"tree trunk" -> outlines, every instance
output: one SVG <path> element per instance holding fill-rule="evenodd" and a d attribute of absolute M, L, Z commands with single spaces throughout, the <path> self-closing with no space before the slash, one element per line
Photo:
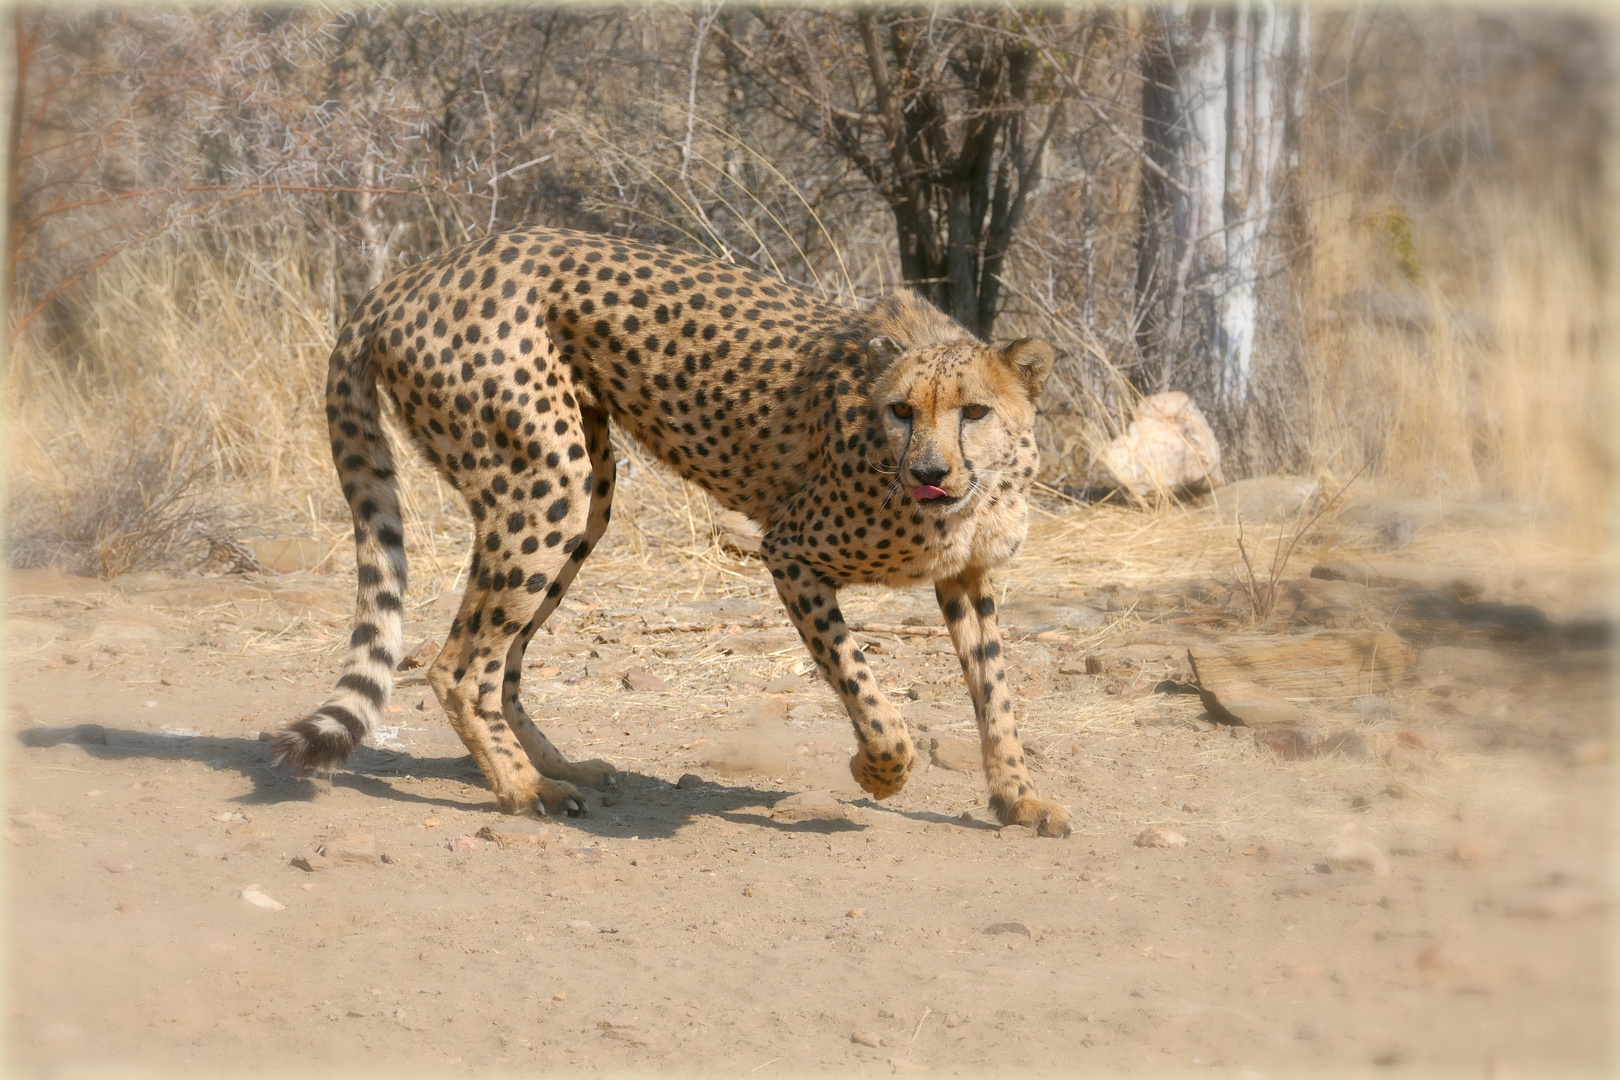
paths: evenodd
<path fill-rule="evenodd" d="M 1161 34 L 1144 57 L 1144 132 L 1149 158 L 1164 170 L 1144 170 L 1137 290 L 1143 316 L 1138 340 L 1150 361 L 1140 380 L 1143 390 L 1188 389 L 1229 437 L 1254 399 L 1260 282 L 1279 264 L 1270 229 L 1286 173 L 1297 164 L 1297 136 L 1303 109 L 1309 26 L 1308 11 L 1252 2 L 1221 10 L 1177 6 L 1161 15 Z"/>

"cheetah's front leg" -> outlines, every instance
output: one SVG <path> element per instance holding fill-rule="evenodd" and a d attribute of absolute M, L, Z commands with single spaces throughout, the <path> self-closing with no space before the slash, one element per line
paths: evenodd
<path fill-rule="evenodd" d="M 774 555 L 768 542 L 764 547 L 774 580 L 789 615 L 813 656 L 839 695 L 851 719 L 859 747 L 850 760 L 851 773 L 860 786 L 879 800 L 900 792 L 918 759 L 903 719 L 878 687 L 862 651 L 857 647 L 837 605 L 835 586 L 816 577 L 813 571 L 797 561 Z"/>
<path fill-rule="evenodd" d="M 960 660 L 974 706 L 992 809 L 1003 824 L 1025 824 L 1036 828 L 1041 836 L 1064 837 L 1070 836 L 1069 811 L 1063 805 L 1037 797 L 1028 772 L 1014 719 L 1011 688 L 1007 682 L 989 572 L 969 570 L 958 577 L 936 581 L 936 595 Z"/>

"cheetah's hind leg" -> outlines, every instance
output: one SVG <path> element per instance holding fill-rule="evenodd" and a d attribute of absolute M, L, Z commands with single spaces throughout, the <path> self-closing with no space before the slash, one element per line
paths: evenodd
<path fill-rule="evenodd" d="M 537 630 L 554 611 L 583 563 L 607 530 L 616 473 L 606 415 L 595 410 L 584 409 L 581 416 L 582 430 L 592 468 L 588 518 L 584 540 L 575 547 L 546 590 L 545 599 L 508 651 L 503 679 L 502 712 L 533 765 L 543 777 L 604 791 L 614 791 L 618 785 L 618 769 L 600 758 L 573 763 L 563 756 L 527 714 L 519 695 L 525 651 Z"/>

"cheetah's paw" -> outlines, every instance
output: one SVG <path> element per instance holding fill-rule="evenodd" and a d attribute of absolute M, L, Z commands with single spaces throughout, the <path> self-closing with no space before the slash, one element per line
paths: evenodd
<path fill-rule="evenodd" d="M 616 790 L 619 785 L 618 770 L 608 762 L 597 758 L 585 761 L 572 763 L 567 767 L 565 779 L 573 784 L 601 791 Z"/>
<path fill-rule="evenodd" d="M 542 777 L 533 805 L 542 815 L 555 817 L 564 814 L 569 817 L 580 817 L 590 813 L 584 795 L 571 783 Z"/>
<path fill-rule="evenodd" d="M 850 759 L 851 774 L 858 784 L 876 799 L 881 800 L 902 791 L 917 760 L 916 753 L 909 741 L 896 744 L 886 749 L 870 746 L 856 752 Z"/>
<path fill-rule="evenodd" d="M 1030 796 L 1017 799 L 1009 804 L 992 798 L 992 807 L 1003 825 L 1026 825 L 1035 829 L 1040 837 L 1065 838 L 1071 836 L 1070 811 L 1062 804 Z"/>

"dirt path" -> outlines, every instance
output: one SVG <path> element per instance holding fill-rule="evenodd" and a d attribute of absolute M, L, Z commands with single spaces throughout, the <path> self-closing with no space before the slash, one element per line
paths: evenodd
<path fill-rule="evenodd" d="M 342 567 L 335 573 L 207 580 L 142 575 L 105 585 L 38 572 L 11 576 L 9 697 L 15 728 L 40 744 L 92 723 L 56 746 L 14 744 L 8 763 L 13 1062 L 31 1068 L 102 1062 L 155 1070 L 350 1066 L 796 1073 L 1233 1070 L 1601 1070 L 1607 1042 L 1606 826 L 1609 812 L 1604 652 L 1532 640 L 1414 640 L 1379 685 L 1303 702 L 1321 733 L 1347 732 L 1349 754 L 1289 762 L 1206 720 L 1195 697 L 1151 692 L 1193 649 L 1216 664 L 1246 647 L 1332 649 L 1388 617 L 1392 600 L 1369 589 L 1356 619 L 1252 634 L 1190 584 L 1169 604 L 1118 591 L 1012 596 L 1003 610 L 1043 784 L 1076 811 L 1077 835 L 1063 843 L 987 824 L 980 776 L 935 765 L 882 806 L 863 799 L 844 770 L 852 736 L 760 582 L 757 590 L 643 611 L 629 587 L 584 582 L 530 652 L 530 710 L 568 755 L 608 758 L 627 771 L 624 795 L 581 819 L 544 822 L 505 847 L 475 835 L 506 824 L 418 676 L 403 675 L 391 729 L 331 783 L 274 774 L 259 732 L 317 705 L 330 684 L 352 594 Z M 854 622 L 906 629 L 864 634 L 882 677 L 944 762 L 973 727 L 946 639 L 912 632 L 905 620 L 937 625 L 927 594 L 867 594 L 844 606 Z M 1388 860 L 1388 874 L 1328 872 L 1326 850 L 1345 838 L 1370 841 Z M 448 599 L 413 608 L 408 640 L 442 634 Z M 356 863 L 305 871 L 293 862 L 324 844 Z M 1186 838 L 1185 847 L 1136 847 L 1132 841 L 1156 823 Z M 624 689 L 627 669 L 663 679 L 667 692 Z"/>

